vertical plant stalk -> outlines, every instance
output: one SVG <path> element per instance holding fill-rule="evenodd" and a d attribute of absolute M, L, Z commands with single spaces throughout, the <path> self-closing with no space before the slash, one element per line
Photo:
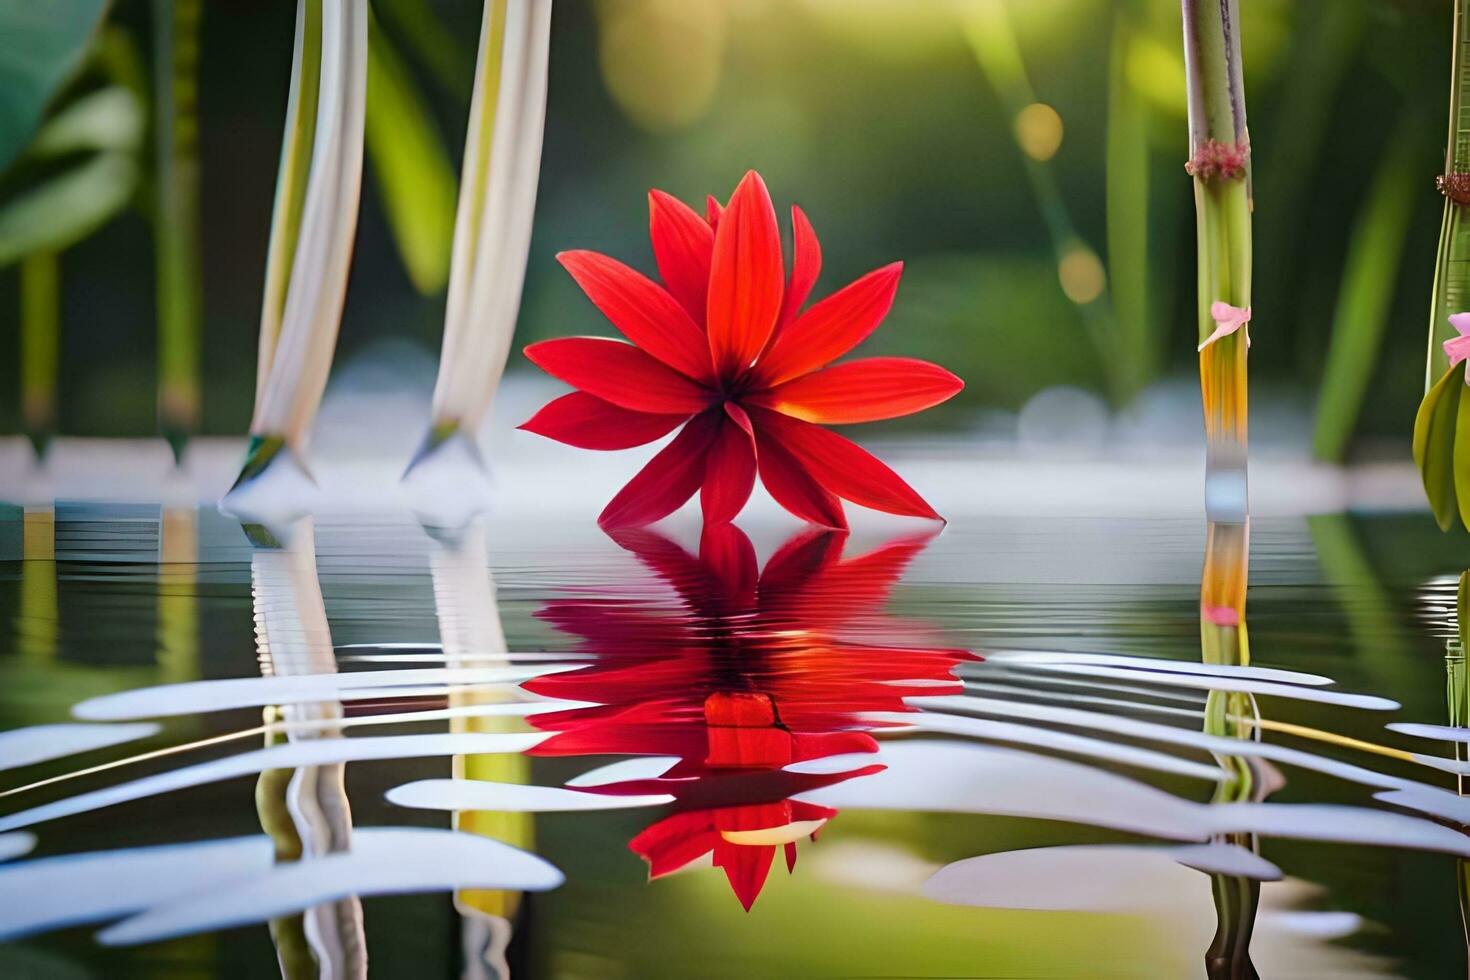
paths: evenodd
<path fill-rule="evenodd" d="M 1246 118 L 1237 0 L 1182 0 L 1191 157 L 1185 169 L 1193 176 L 1197 219 L 1198 311 L 1201 391 L 1207 439 L 1206 507 L 1212 518 L 1243 521 L 1247 508 L 1247 377 L 1248 325 L 1211 342 L 1218 325 L 1211 307 L 1220 302 L 1242 310 L 1250 310 L 1252 272 L 1250 142 Z"/>
<path fill-rule="evenodd" d="M 1126 399 L 1132 397 L 1157 376 L 1162 357 L 1150 309 L 1149 280 L 1149 215 L 1150 161 L 1148 107 L 1127 74 L 1128 54 L 1136 32 L 1134 15 L 1128 5 L 1120 4 L 1114 18 L 1109 67 L 1106 149 L 1106 193 L 1107 270 L 1121 360 L 1119 370 Z"/>
<path fill-rule="evenodd" d="M 43 455 L 50 438 L 56 431 L 60 330 L 60 275 L 58 254 L 51 251 L 29 253 L 20 263 L 20 304 L 21 308 L 20 379 L 22 424 L 38 455 Z"/>
<path fill-rule="evenodd" d="M 446 665 L 452 668 L 506 667 L 510 663 L 488 558 L 484 523 L 477 519 L 452 535 L 442 536 L 430 557 L 436 613 Z M 494 969 L 490 975 L 509 975 L 503 959 L 522 896 L 518 891 L 503 889 L 460 889 L 454 894 L 455 907 L 466 920 L 466 928 L 483 933 L 473 945 Z M 495 839 L 529 851 L 534 845 L 534 823 L 529 814 L 487 811 L 454 811 L 453 829 Z M 497 753 L 453 756 L 453 778 L 522 784 L 530 781 L 529 760 L 521 754 Z M 466 714 L 451 718 L 451 730 L 456 733 L 500 733 L 522 730 L 522 722 L 503 716 Z M 452 688 L 449 693 L 450 707 L 467 709 L 508 699 L 504 691 Z"/>
<path fill-rule="evenodd" d="M 1210 665 L 1249 666 L 1250 658 L 1245 612 L 1249 557 L 1249 523 L 1209 523 L 1200 599 L 1202 661 Z M 1212 889 L 1217 915 L 1217 930 L 1205 957 L 1207 977 L 1233 980 L 1257 976 L 1248 953 L 1259 901 L 1259 882 L 1247 877 L 1213 874 Z M 1207 697 L 1204 727 L 1205 734 L 1243 740 L 1257 737 L 1259 713 L 1253 694 L 1212 690 Z M 1230 776 L 1219 784 L 1212 801 L 1216 803 L 1260 802 L 1267 790 L 1267 783 L 1251 758 L 1217 753 L 1215 759 Z M 1257 852 L 1258 842 L 1252 833 L 1222 834 L 1217 841 Z"/>
<path fill-rule="evenodd" d="M 155 244 L 158 316 L 159 425 L 178 458 L 186 439 L 198 429 L 201 413 L 200 363 L 201 359 L 202 288 L 200 271 L 198 73 L 202 0 L 153 0 L 153 22 L 155 34 L 154 76 L 156 180 Z"/>
<path fill-rule="evenodd" d="M 508 359 L 524 279 L 540 165 L 547 87 L 551 0 L 486 0 L 456 216 L 441 361 L 433 397 L 431 429 L 409 469 L 457 433 L 473 439 L 489 409 Z"/>
<path fill-rule="evenodd" d="M 1449 105 L 1449 121 L 1444 174 L 1438 183 L 1446 200 L 1436 264 L 1430 320 L 1425 384 L 1427 391 L 1449 368 L 1448 358 L 1442 347 L 1443 341 L 1457 336 L 1447 321 L 1450 315 L 1470 310 L 1470 211 L 1470 35 L 1470 0 L 1455 0 L 1453 28 L 1452 70 Z"/>
<path fill-rule="evenodd" d="M 283 448 L 302 455 L 326 385 L 343 307 L 360 199 L 366 86 L 368 10 L 363 0 L 300 0 L 291 88 L 271 238 L 262 315 L 256 406 L 251 426 L 252 442 L 236 486 L 261 473 Z M 319 47 L 319 65 L 313 55 L 313 46 Z M 313 23 L 320 25 L 314 43 Z M 315 111 L 309 131 L 306 120 Z"/>
<path fill-rule="evenodd" d="M 1470 0 L 1454 0 L 1452 74 L 1449 107 L 1449 131 L 1444 172 L 1436 182 L 1446 200 L 1434 276 L 1426 367 L 1426 391 L 1415 418 L 1413 452 L 1431 508 L 1441 529 L 1448 531 L 1458 517 L 1463 525 L 1470 519 L 1470 399 L 1465 399 L 1466 361 L 1451 368 L 1444 342 L 1459 335 L 1448 319 L 1455 314 L 1470 312 L 1470 162 L 1470 40 L 1467 36 Z"/>

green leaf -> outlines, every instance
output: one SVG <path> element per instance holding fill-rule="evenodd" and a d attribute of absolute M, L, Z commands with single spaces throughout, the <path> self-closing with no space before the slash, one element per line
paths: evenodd
<path fill-rule="evenodd" d="M 1457 512 L 1455 451 L 1457 447 L 1456 430 L 1465 378 L 1465 361 L 1447 372 L 1430 390 L 1422 401 L 1416 418 L 1413 446 L 1414 458 L 1420 470 L 1426 494 L 1437 522 L 1442 530 L 1449 531 Z"/>
<path fill-rule="evenodd" d="M 141 145 L 146 123 L 144 109 L 133 92 L 123 86 L 111 86 L 87 94 L 66 105 L 43 125 L 27 150 L 27 159 L 53 157 L 80 151 L 97 150 L 137 151 Z"/>
<path fill-rule="evenodd" d="M 139 168 L 130 154 L 104 151 L 28 191 L 0 209 L 0 266 L 6 265 L 33 251 L 64 249 L 85 237 L 127 205 L 138 182 Z"/>
<path fill-rule="evenodd" d="M 1415 176 L 1420 170 L 1418 127 L 1407 114 L 1405 123 L 1398 128 L 1352 228 L 1316 412 L 1313 448 L 1317 459 L 1340 462 L 1359 419 L 1370 381 L 1381 359 L 1382 341 L 1388 324 L 1405 245 L 1419 195 Z"/>
<path fill-rule="evenodd" d="M 0 169 L 4 169 L 19 155 L 34 131 L 48 102 L 81 62 L 106 8 L 106 0 L 0 0 L 0 119 Z"/>
<path fill-rule="evenodd" d="M 372 9 L 390 26 L 406 45 L 410 54 L 418 60 L 442 89 L 461 103 L 467 104 L 473 86 L 475 69 L 473 38 L 468 41 L 458 38 L 437 16 L 431 4 L 425 0 L 376 0 Z"/>
<path fill-rule="evenodd" d="M 456 179 L 443 141 L 431 122 L 431 114 L 406 67 L 376 22 L 370 22 L 366 127 L 366 146 L 378 189 L 399 252 L 412 283 L 422 293 L 432 293 L 444 288 L 448 278 L 456 205 Z"/>
<path fill-rule="evenodd" d="M 1455 423 L 1453 463 L 1452 461 L 1453 477 L 1461 523 L 1470 528 L 1470 398 L 1464 397 L 1462 383 Z M 1462 363 L 1460 371 L 1463 376 L 1464 367 Z"/>

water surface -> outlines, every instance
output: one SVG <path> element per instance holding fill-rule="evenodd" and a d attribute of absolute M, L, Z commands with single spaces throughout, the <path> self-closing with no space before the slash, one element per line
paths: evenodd
<path fill-rule="evenodd" d="M 8 620 L 0 689 L 0 973 L 25 976 L 305 974 L 451 976 L 1199 976 L 1445 976 L 1465 969 L 1457 874 L 1470 846 L 1455 770 L 1456 732 L 1402 725 L 1447 725 L 1446 650 L 1454 651 L 1456 548 L 1416 516 L 1258 520 L 1247 532 L 1185 520 L 960 519 L 940 532 L 914 523 L 836 536 L 776 522 L 703 534 L 688 525 L 607 535 L 586 524 L 518 519 L 427 529 L 409 515 L 321 516 L 284 527 L 243 526 L 212 510 L 65 503 L 0 514 L 0 606 Z"/>

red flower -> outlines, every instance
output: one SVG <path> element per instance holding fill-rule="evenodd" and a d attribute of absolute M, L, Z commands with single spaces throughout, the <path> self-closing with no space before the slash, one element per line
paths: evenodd
<path fill-rule="evenodd" d="M 564 252 L 557 257 L 597 307 L 632 343 L 586 336 L 532 343 L 524 353 L 546 372 L 580 389 L 551 402 L 520 427 L 580 448 L 611 450 L 640 446 L 684 427 L 611 501 L 598 519 L 603 526 L 637 526 L 664 518 L 700 490 L 705 521 L 727 523 L 744 507 L 758 475 L 776 501 L 796 516 L 826 527 L 846 527 L 841 499 L 889 513 L 939 519 L 932 507 L 893 471 L 861 447 L 817 425 L 866 422 L 912 414 L 949 399 L 964 386 L 958 377 L 931 363 L 907 358 L 877 357 L 828 366 L 858 345 L 877 327 L 892 305 L 903 266 L 893 262 L 802 310 L 821 269 L 820 245 L 802 210 L 793 206 L 794 258 L 787 278 L 775 211 L 762 179 L 753 171 L 746 174 L 723 211 L 712 198 L 706 219 L 662 191 L 649 192 L 652 245 L 663 287 L 610 257 L 587 251 Z"/>
<path fill-rule="evenodd" d="M 698 557 L 651 530 L 620 530 L 612 536 L 677 593 L 678 606 L 595 597 L 551 601 L 537 615 L 573 637 L 598 661 L 579 669 L 537 678 L 523 685 L 532 693 L 594 704 L 529 718 L 535 728 L 556 733 L 531 751 L 541 756 L 667 755 L 679 760 L 659 777 L 616 782 L 586 789 L 614 795 L 666 794 L 675 797 L 674 812 L 634 836 L 628 847 L 645 860 L 654 879 L 710 854 L 746 910 L 752 907 L 780 849 L 790 870 L 795 865 L 797 841 L 814 835 L 837 811 L 791 799 L 802 792 L 878 772 L 881 765 L 855 763 L 834 772 L 789 772 L 792 763 L 877 750 L 866 711 L 910 712 L 905 697 L 959 692 L 953 668 L 976 657 L 963 650 L 903 646 L 912 632 L 877 612 L 908 564 L 926 546 L 928 536 L 899 539 L 857 557 L 843 557 L 846 534 L 810 531 L 789 540 L 759 571 L 750 541 L 736 526 L 725 524 L 705 527 Z"/>

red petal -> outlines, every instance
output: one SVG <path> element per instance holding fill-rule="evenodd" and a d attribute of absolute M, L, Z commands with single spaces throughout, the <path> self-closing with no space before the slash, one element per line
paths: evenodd
<path fill-rule="evenodd" d="M 705 335 L 683 306 L 665 290 L 641 274 L 612 258 L 590 251 L 561 252 L 557 258 L 586 294 L 611 323 L 639 348 L 665 364 L 694 379 L 703 380 L 711 378 L 713 368 Z"/>
<path fill-rule="evenodd" d="M 724 416 L 713 412 L 706 412 L 692 419 L 670 443 L 662 450 L 616 495 L 599 516 L 598 522 L 601 527 L 626 527 L 643 525 L 659 520 L 676 510 L 691 497 L 704 481 L 707 452 Z"/>
<path fill-rule="evenodd" d="M 752 397 L 748 401 L 809 422 L 828 424 L 860 423 L 904 416 L 924 410 L 951 398 L 963 388 L 963 382 L 947 370 L 923 360 L 894 357 L 876 357 L 836 365 L 798 378 Z"/>
<path fill-rule="evenodd" d="M 794 319 L 809 296 L 819 276 L 822 262 L 820 243 L 811 224 L 800 207 L 792 206 L 793 260 L 790 282 L 785 294 L 778 327 L 788 324 Z"/>
<path fill-rule="evenodd" d="M 753 170 L 742 179 L 716 229 L 708 296 L 706 325 L 717 373 L 727 376 L 740 372 L 751 364 L 764 347 L 776 323 L 781 307 L 785 276 L 775 212 L 764 183 Z"/>
<path fill-rule="evenodd" d="M 871 454 L 849 440 L 826 429 L 762 409 L 752 409 L 759 432 L 780 443 L 827 490 L 854 503 L 889 513 L 942 520 L 929 504 L 892 470 Z M 765 459 L 764 443 L 760 451 Z"/>
<path fill-rule="evenodd" d="M 554 399 L 518 428 L 580 448 L 598 450 L 614 450 L 630 448 L 656 440 L 671 431 L 689 417 L 684 414 L 652 414 L 629 410 L 583 392 L 574 392 Z"/>
<path fill-rule="evenodd" d="M 724 406 L 726 414 L 742 429 L 750 436 L 754 438 L 754 428 L 749 416 L 739 404 L 727 401 Z"/>
<path fill-rule="evenodd" d="M 748 537 L 734 524 L 705 525 L 701 537 L 699 559 L 700 565 L 708 569 L 723 586 L 731 610 L 742 611 L 753 603 L 756 585 L 759 577 L 754 549 Z"/>
<path fill-rule="evenodd" d="M 708 407 L 708 393 L 692 381 L 633 345 L 606 338 L 573 337 L 538 342 L 525 348 L 526 356 L 548 373 L 583 391 L 628 409 L 657 414 L 691 414 Z"/>
<path fill-rule="evenodd" d="M 902 271 L 902 263 L 893 263 L 868 274 L 815 304 L 784 329 L 762 358 L 756 372 L 764 385 L 774 385 L 822 367 L 850 351 L 869 335 L 881 322 L 892 306 Z"/>
<path fill-rule="evenodd" d="M 719 221 L 723 214 L 724 209 L 723 206 L 714 195 L 707 195 L 706 206 L 706 220 L 712 230 L 717 228 Z"/>
<path fill-rule="evenodd" d="M 797 850 L 795 842 L 788 842 L 784 845 L 786 865 L 788 869 L 788 873 L 793 873 L 797 862 Z"/>
<path fill-rule="evenodd" d="M 724 870 L 733 891 L 745 910 L 749 911 L 762 889 L 772 865 L 776 849 L 774 845 L 750 846 L 733 845 L 720 838 L 714 846 L 715 863 Z"/>
<path fill-rule="evenodd" d="M 725 419 L 708 455 L 701 499 L 704 519 L 707 524 L 727 523 L 735 517 L 745 505 L 752 491 L 756 475 L 756 454 L 752 437 L 733 420 Z"/>
<path fill-rule="evenodd" d="M 816 481 L 796 459 L 775 439 L 758 428 L 756 436 L 760 479 L 777 503 L 796 516 L 824 527 L 843 529 L 847 527 L 840 500 Z"/>
<path fill-rule="evenodd" d="M 661 191 L 651 190 L 649 194 L 651 241 L 660 276 L 668 290 L 680 303 L 697 325 L 704 322 L 714 236 L 712 225 L 681 201 Z"/>

